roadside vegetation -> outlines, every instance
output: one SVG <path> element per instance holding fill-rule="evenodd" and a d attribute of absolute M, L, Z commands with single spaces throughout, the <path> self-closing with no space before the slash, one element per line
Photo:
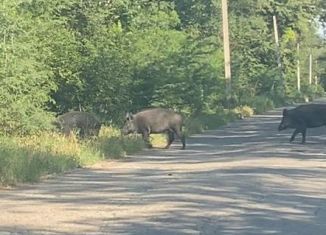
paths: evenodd
<path fill-rule="evenodd" d="M 289 103 L 310 101 L 323 94 L 326 83 L 325 37 L 320 33 L 320 26 L 326 22 L 326 5 L 324 0 L 299 0 L 287 1 L 253 0 L 229 1 L 229 23 L 231 47 L 232 71 L 231 91 L 227 93 L 224 72 L 221 2 L 217 0 L 136 0 L 132 1 L 122 0 L 54 0 L 50 1 L 38 0 L 21 1 L 15 0 L 4 0 L 0 7 L 0 184 L 13 184 L 17 182 L 36 181 L 43 175 L 55 173 L 86 165 L 105 158 L 117 158 L 142 149 L 144 144 L 139 137 L 121 137 L 119 130 L 126 112 L 136 112 L 147 107 L 170 107 L 186 116 L 186 135 L 217 127 L 235 119 L 250 116 L 254 113 L 262 113 L 271 108 Z M 98 138 L 80 141 L 75 138 L 65 138 L 54 132 L 50 124 L 54 117 L 71 110 L 82 110 L 96 114 L 105 125 Z M 281 67 L 278 67 L 273 27 L 273 15 L 277 18 Z M 159 135 L 153 137 L 154 146 L 164 146 L 165 136 Z M 312 81 L 308 81 L 310 53 L 313 59 Z M 296 72 L 300 64 L 301 84 L 299 91 Z"/>
<path fill-rule="evenodd" d="M 78 168 L 93 164 L 99 161 L 107 159 L 117 159 L 122 158 L 128 154 L 136 153 L 146 147 L 140 135 L 122 136 L 118 127 L 103 126 L 99 136 L 82 140 L 73 135 L 66 137 L 62 134 L 51 130 L 37 132 L 33 134 L 25 135 L 20 135 L 0 136 L 0 185 L 14 185 L 19 182 L 37 182 L 43 177 L 48 175 L 65 172 L 75 168 Z M 229 111 L 222 110 L 218 113 L 206 114 L 202 114 L 199 116 L 186 118 L 184 131 L 187 136 L 195 133 L 199 133 L 207 129 L 213 129 L 239 118 L 239 114 L 248 117 L 254 113 L 250 107 L 246 106 Z M 154 148 L 164 148 L 167 143 L 166 134 L 153 134 L 150 139 Z"/>
<path fill-rule="evenodd" d="M 123 157 L 127 154 L 134 153 L 141 150 L 144 145 L 142 139 L 137 136 L 122 137 L 116 128 L 106 127 L 102 129 L 99 138 L 83 140 L 78 140 L 74 134 L 67 138 L 61 134 L 50 132 L 41 132 L 33 135 L 23 136 L 0 136 L 0 185 L 12 185 L 18 182 L 33 182 L 37 181 L 43 176 L 50 174 L 65 172 L 74 168 L 87 166 L 108 158 L 119 158 Z"/>

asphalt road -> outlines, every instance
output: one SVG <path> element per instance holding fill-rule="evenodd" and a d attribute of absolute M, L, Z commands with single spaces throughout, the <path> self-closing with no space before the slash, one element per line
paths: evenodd
<path fill-rule="evenodd" d="M 109 161 L 100 163 L 87 169 L 79 169 L 65 175 L 48 179 L 38 184 L 21 186 L 15 189 L 0 191 L 0 234 L 77 234 L 170 235 L 175 234 L 186 235 L 190 234 L 205 235 L 268 235 L 272 234 L 293 235 L 326 235 L 326 127 L 308 129 L 306 145 L 299 144 L 302 136 L 297 136 L 297 142 L 292 144 L 288 143 L 292 131 L 277 132 L 277 127 L 280 121 L 281 109 L 274 111 L 248 119 L 237 121 L 219 129 L 193 136 L 187 140 L 187 150 L 178 150 L 182 146 L 177 142 L 170 150 L 160 149 L 147 150 L 138 155 L 130 156 L 120 161 Z"/>

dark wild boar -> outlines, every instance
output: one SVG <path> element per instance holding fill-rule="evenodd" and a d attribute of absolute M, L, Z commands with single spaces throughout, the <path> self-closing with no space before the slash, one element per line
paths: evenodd
<path fill-rule="evenodd" d="M 95 115 L 91 113 L 85 112 L 75 111 L 71 111 L 57 117 L 55 121 L 53 123 L 57 128 L 67 136 L 70 135 L 73 130 L 77 131 L 80 137 L 85 138 L 83 137 L 94 136 L 98 136 L 101 127 L 101 123 Z"/>
<path fill-rule="evenodd" d="M 158 108 L 152 108 L 133 114 L 127 113 L 125 123 L 122 132 L 126 135 L 130 133 L 137 133 L 141 134 L 148 147 L 152 147 L 149 141 L 149 135 L 153 133 L 166 133 L 168 136 L 168 142 L 166 148 L 168 148 L 174 140 L 176 136 L 181 139 L 182 145 L 182 149 L 185 149 L 185 137 L 182 131 L 183 119 L 181 115 L 173 111 L 168 109 Z"/>
<path fill-rule="evenodd" d="M 290 139 L 291 143 L 295 138 L 298 133 L 302 133 L 302 143 L 305 143 L 306 137 L 306 129 L 309 128 L 319 127 L 325 125 L 326 125 L 326 104 L 308 104 L 306 105 L 301 105 L 295 108 L 290 110 L 284 109 L 283 112 L 283 117 L 278 129 L 280 131 L 289 128 L 293 128 L 295 129 Z"/>

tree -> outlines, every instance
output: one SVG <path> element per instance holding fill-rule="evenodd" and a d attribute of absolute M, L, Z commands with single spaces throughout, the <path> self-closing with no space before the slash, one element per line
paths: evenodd
<path fill-rule="evenodd" d="M 42 37 L 46 37 L 44 30 L 48 29 L 51 23 L 40 21 L 33 22 L 32 17 L 29 13 L 24 11 L 24 7 L 18 3 L 6 1 L 2 5 L 2 11 L 6 14 L 1 14 L 0 19 L 1 29 L 0 36 L 3 40 L 0 43 L 0 65 L 1 69 L 0 74 L 0 120 L 2 132 L 10 133 L 15 132 L 23 133 L 32 131 L 41 127 L 45 127 L 47 122 L 44 121 L 48 116 L 46 110 L 46 105 L 50 100 L 49 93 L 55 89 L 55 83 L 50 79 L 51 73 L 51 69 L 45 63 L 46 52 L 41 50 L 42 46 Z"/>

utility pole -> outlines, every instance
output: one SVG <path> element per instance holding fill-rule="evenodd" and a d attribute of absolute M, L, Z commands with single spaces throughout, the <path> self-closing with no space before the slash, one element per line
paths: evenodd
<path fill-rule="evenodd" d="M 277 61 L 278 67 L 280 71 L 281 80 L 282 86 L 282 93 L 284 96 L 285 88 L 285 83 L 282 69 L 281 58 L 280 49 L 279 40 L 277 24 L 277 20 L 275 15 L 273 15 L 273 18 L 274 34 L 276 46 L 277 56 Z"/>
<path fill-rule="evenodd" d="M 7 74 L 7 66 L 8 58 L 6 44 L 7 31 L 5 27 L 4 29 L 3 40 L 3 48 L 4 64 L 4 73 L 6 77 Z M 4 15 L 6 18 L 6 10 L 5 6 L 6 7 L 5 3 L 6 1 L 4 0 L 2 4 L 2 7 L 4 11 Z"/>
<path fill-rule="evenodd" d="M 297 43 L 297 88 L 298 92 L 300 92 L 301 86 L 300 70 L 300 45 L 301 44 Z"/>
<path fill-rule="evenodd" d="M 312 83 L 312 53 L 310 49 L 309 60 L 309 85 L 313 84 Z"/>
<path fill-rule="evenodd" d="M 316 58 L 315 65 L 315 85 L 318 85 L 318 61 Z"/>
<path fill-rule="evenodd" d="M 224 55 L 225 74 L 226 84 L 226 91 L 227 99 L 229 99 L 231 95 L 231 63 L 230 56 L 229 37 L 228 18 L 228 9 L 227 0 L 222 0 L 222 15 L 223 35 Z"/>

